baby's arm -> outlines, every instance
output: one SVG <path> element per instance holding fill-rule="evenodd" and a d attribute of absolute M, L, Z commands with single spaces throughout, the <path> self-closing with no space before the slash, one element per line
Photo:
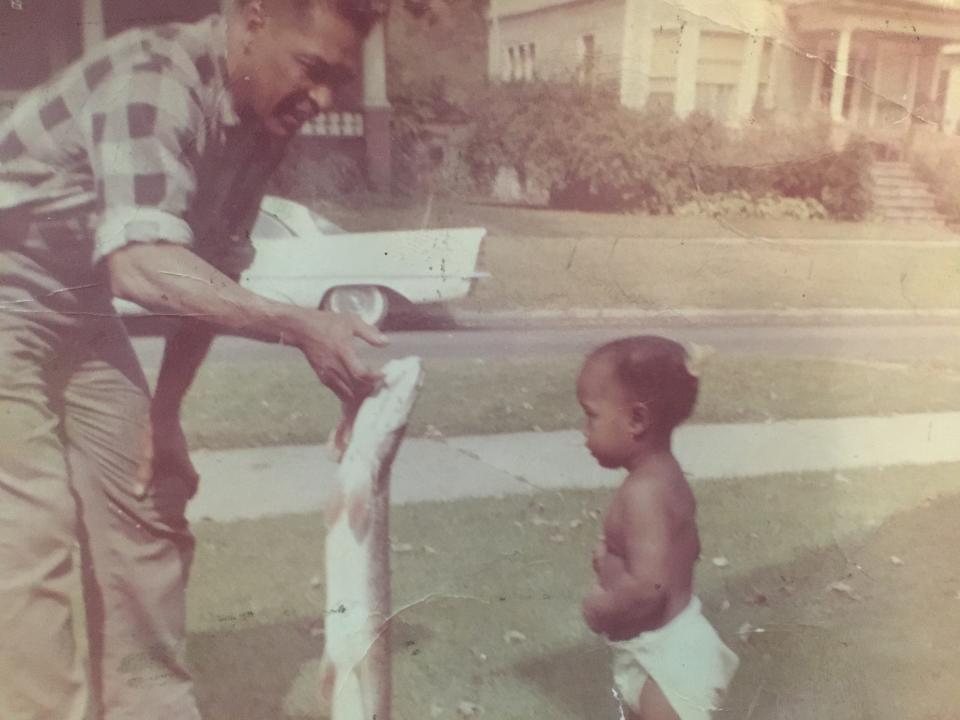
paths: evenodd
<path fill-rule="evenodd" d="M 667 598 L 670 553 L 671 523 L 669 510 L 657 487 L 635 482 L 621 494 L 624 547 L 624 571 L 607 583 L 595 585 L 583 604 L 583 613 L 586 623 L 594 632 L 610 636 L 622 635 L 626 626 L 634 627 L 639 623 L 654 628 L 659 626 Z"/>

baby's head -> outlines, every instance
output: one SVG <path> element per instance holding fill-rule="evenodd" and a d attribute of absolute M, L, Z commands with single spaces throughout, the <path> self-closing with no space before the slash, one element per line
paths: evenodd
<path fill-rule="evenodd" d="M 614 341 L 598 348 L 588 355 L 577 381 L 577 395 L 586 415 L 584 430 L 588 448 L 603 467 L 626 467 L 639 453 L 668 441 L 673 430 L 690 416 L 696 401 L 699 380 L 687 369 L 687 353 L 681 345 L 665 338 L 654 336 L 637 336 Z"/>

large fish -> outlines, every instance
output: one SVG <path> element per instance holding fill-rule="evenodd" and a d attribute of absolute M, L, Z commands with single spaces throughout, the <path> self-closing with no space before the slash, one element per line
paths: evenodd
<path fill-rule="evenodd" d="M 411 357 L 389 362 L 384 368 L 384 381 L 378 390 L 363 402 L 354 420 L 351 436 L 339 464 L 337 489 L 327 508 L 325 645 L 320 680 L 320 698 L 334 720 L 389 720 L 391 716 L 390 615 L 389 471 L 403 438 L 409 416 L 422 379 L 420 358 Z"/>

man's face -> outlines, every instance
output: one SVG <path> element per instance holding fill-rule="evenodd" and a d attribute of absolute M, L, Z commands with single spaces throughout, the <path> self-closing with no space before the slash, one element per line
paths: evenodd
<path fill-rule="evenodd" d="M 358 53 L 362 38 L 355 28 L 332 9 L 319 5 L 300 21 L 284 14 L 267 15 L 256 2 L 242 8 L 236 21 L 240 23 L 236 30 L 238 41 L 232 49 L 237 56 L 232 64 L 231 85 L 240 105 L 253 112 L 270 132 L 279 136 L 289 136 L 297 132 L 303 123 L 332 106 L 336 91 L 355 77 Z"/>

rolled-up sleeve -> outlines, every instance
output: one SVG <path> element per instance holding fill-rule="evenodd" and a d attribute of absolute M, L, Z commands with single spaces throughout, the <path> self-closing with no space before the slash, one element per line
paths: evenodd
<path fill-rule="evenodd" d="M 196 190 L 195 158 L 203 124 L 203 113 L 190 88 L 163 57 L 154 56 L 124 72 L 117 73 L 93 93 L 83 119 L 87 151 L 95 184 L 98 217 L 95 236 L 94 263 L 130 243 L 145 242 L 165 242 L 188 245 L 193 243 L 193 233 L 185 218 Z"/>

